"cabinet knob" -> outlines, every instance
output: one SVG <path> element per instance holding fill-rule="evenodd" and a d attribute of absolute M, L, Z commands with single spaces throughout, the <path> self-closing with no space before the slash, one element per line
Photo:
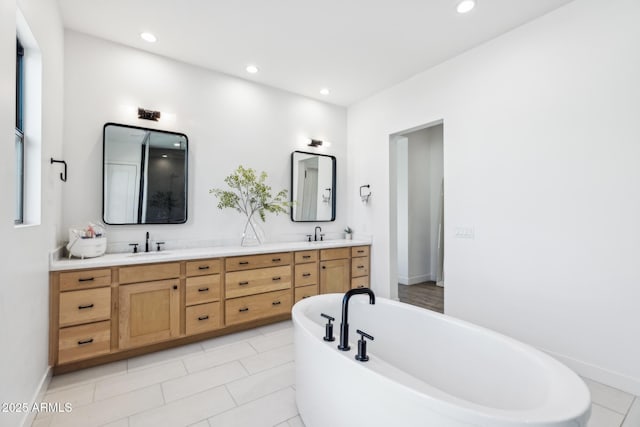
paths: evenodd
<path fill-rule="evenodd" d="M 326 269 L 326 265 L 325 267 L 323 264 L 322 269 Z"/>
<path fill-rule="evenodd" d="M 178 289 L 178 285 L 173 285 L 173 289 L 176 290 Z"/>

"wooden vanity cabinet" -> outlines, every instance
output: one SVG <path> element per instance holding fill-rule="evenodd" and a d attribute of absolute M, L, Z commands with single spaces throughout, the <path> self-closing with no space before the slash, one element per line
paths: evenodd
<path fill-rule="evenodd" d="M 300 251 L 295 253 L 294 259 L 295 263 L 294 270 L 294 304 L 301 300 L 319 294 L 319 266 L 318 262 L 319 256 L 319 250 L 311 250 L 309 251 Z"/>
<path fill-rule="evenodd" d="M 351 289 L 370 287 L 370 276 L 369 272 L 370 268 L 370 246 L 358 246 L 351 248 L 351 254 L 352 258 L 351 265 Z"/>
<path fill-rule="evenodd" d="M 222 314 L 222 262 L 219 258 L 206 260 L 190 261 L 186 263 L 186 268 L 185 325 L 186 336 L 194 335 L 215 330 L 223 327 Z"/>
<path fill-rule="evenodd" d="M 320 294 L 331 293 L 343 293 L 350 289 L 351 273 L 351 251 L 349 247 L 344 248 L 324 249 L 320 251 L 320 278 L 319 282 L 320 288 Z"/>
<path fill-rule="evenodd" d="M 170 263 L 147 266 L 133 267 L 125 267 L 120 269 L 121 281 L 124 269 L 126 281 L 149 278 L 155 279 L 160 278 L 165 280 L 155 280 L 138 283 L 128 283 L 119 285 L 119 304 L 118 308 L 119 320 L 119 350 L 148 345 L 178 337 L 180 333 L 180 270 L 179 263 Z M 132 271 L 128 269 L 135 269 L 135 275 Z"/>

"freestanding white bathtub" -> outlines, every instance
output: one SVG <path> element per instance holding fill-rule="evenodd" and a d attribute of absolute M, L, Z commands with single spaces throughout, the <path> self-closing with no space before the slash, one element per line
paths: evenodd
<path fill-rule="evenodd" d="M 306 427 L 374 426 L 395 427 L 423 426 L 435 427 L 486 426 L 585 427 L 590 414 L 590 394 L 585 384 L 574 372 L 544 353 L 501 334 L 451 317 L 387 299 L 377 298 L 375 305 L 370 305 L 368 295 L 355 295 L 349 301 L 350 351 L 344 352 L 337 349 L 340 331 L 342 294 L 328 294 L 305 299 L 297 303 L 293 308 L 296 372 L 296 397 L 299 411 Z M 355 360 L 358 336 L 355 329 L 360 329 L 374 336 L 375 340 L 368 343 L 369 362 L 364 363 Z M 336 318 L 334 330 L 336 342 L 323 341 L 325 319 L 321 317 L 321 312 Z"/>

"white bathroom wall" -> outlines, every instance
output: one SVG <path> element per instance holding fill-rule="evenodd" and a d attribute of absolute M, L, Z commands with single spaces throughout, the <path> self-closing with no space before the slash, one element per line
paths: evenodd
<path fill-rule="evenodd" d="M 380 296 L 391 295 L 396 280 L 395 237 L 389 233 L 395 221 L 395 175 L 389 175 L 397 154 L 390 150 L 390 135 L 433 122 L 444 120 L 445 220 L 445 313 L 503 332 L 554 354 L 582 374 L 640 395 L 640 342 L 638 338 L 640 287 L 640 201 L 638 186 L 640 179 L 640 86 L 637 79 L 640 74 L 640 2 L 633 0 L 576 0 L 559 9 L 378 94 L 349 108 L 349 188 L 366 181 L 372 185 L 373 201 L 366 207 L 352 199 L 349 214 L 354 227 L 373 234 L 372 287 Z M 454 239 L 454 230 L 460 226 L 474 229 L 474 239 Z"/>
<path fill-rule="evenodd" d="M 62 183 L 58 178 L 61 168 L 49 165 L 49 157 L 60 158 L 62 153 L 63 48 L 63 28 L 56 2 L 44 0 L 0 0 L 0 100 L 0 134 L 6 151 L 0 158 L 0 229 L 0 269 L 3 279 L 0 289 L 0 340 L 2 347 L 0 354 L 0 402 L 32 402 L 48 372 L 48 252 L 55 247 L 61 236 L 59 227 Z M 41 115 L 41 124 L 28 124 L 41 140 L 41 160 L 35 159 L 40 175 L 42 193 L 40 197 L 41 223 L 22 227 L 14 227 L 14 206 L 15 194 L 14 179 L 15 79 L 16 11 L 19 7 L 40 49 L 42 65 L 42 106 L 28 106 L 27 114 Z M 22 423 L 25 413 L 0 413 L 0 426 L 14 427 Z"/>
<path fill-rule="evenodd" d="M 320 224 L 330 237 L 338 237 L 347 220 L 346 163 L 346 109 L 180 62 L 67 30 L 65 40 L 65 155 L 70 164 L 70 175 L 64 191 L 63 228 L 102 218 L 102 128 L 106 121 L 183 132 L 189 137 L 189 186 L 188 221 L 185 225 L 109 226 L 108 233 L 111 242 L 143 242 L 145 231 L 150 231 L 151 238 L 166 241 L 168 247 L 196 240 L 238 244 L 243 226 L 242 217 L 235 211 L 217 209 L 217 200 L 208 190 L 214 187 L 227 187 L 222 180 L 239 165 L 266 171 L 269 176 L 268 181 L 274 190 L 290 189 L 290 155 L 293 150 L 313 151 L 304 139 L 313 138 L 331 142 L 331 147 L 314 150 L 319 153 L 335 155 L 337 159 L 337 214 L 335 222 Z M 303 239 L 316 224 L 292 223 L 288 214 L 277 216 L 269 214 L 263 228 L 269 240 L 288 240 Z M 137 119 L 137 106 L 162 111 L 163 117 L 158 123 Z"/>

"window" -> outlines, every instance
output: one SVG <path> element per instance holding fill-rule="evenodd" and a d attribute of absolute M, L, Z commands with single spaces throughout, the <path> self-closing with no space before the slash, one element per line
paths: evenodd
<path fill-rule="evenodd" d="M 22 224 L 24 220 L 24 128 L 23 124 L 24 120 L 24 71 L 23 67 L 24 49 L 19 39 L 16 39 L 17 43 L 16 50 L 16 108 L 15 115 L 16 119 L 15 128 L 15 148 L 16 170 L 16 177 L 15 224 Z"/>

